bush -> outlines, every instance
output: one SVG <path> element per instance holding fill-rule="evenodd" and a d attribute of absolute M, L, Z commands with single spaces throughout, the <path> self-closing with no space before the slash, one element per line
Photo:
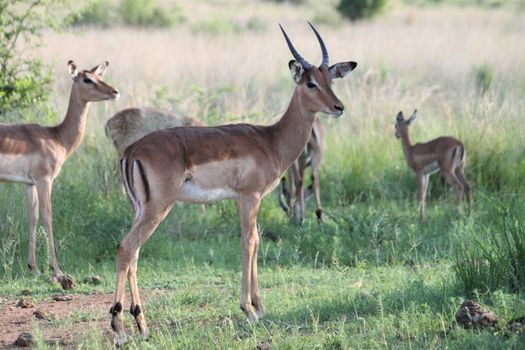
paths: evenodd
<path fill-rule="evenodd" d="M 175 6 L 170 10 L 164 9 L 158 6 L 155 0 L 122 0 L 120 4 L 120 13 L 125 24 L 134 26 L 153 27 L 171 27 L 177 23 L 185 20 L 179 8 Z"/>
<path fill-rule="evenodd" d="M 3 113 L 30 108 L 46 101 L 49 97 L 51 77 L 49 69 L 43 65 L 39 59 L 33 58 L 25 58 L 24 53 L 40 45 L 40 35 L 44 29 L 58 27 L 61 23 L 55 18 L 55 13 L 59 4 L 55 1 L 45 0 L 22 0 L 15 2 L 2 2 L 0 16 L 0 109 Z M 24 40 L 24 45 L 20 45 L 20 40 Z"/>
<path fill-rule="evenodd" d="M 374 16 L 384 9 L 387 3 L 387 0 L 340 0 L 337 8 L 342 15 L 352 20 L 356 20 L 373 17 Z"/>
<path fill-rule="evenodd" d="M 116 17 L 115 10 L 111 5 L 104 1 L 96 0 L 85 7 L 80 11 L 72 16 L 70 20 L 71 25 L 76 26 L 88 26 L 86 25 L 98 26 L 104 28 L 108 28 L 117 21 Z"/>

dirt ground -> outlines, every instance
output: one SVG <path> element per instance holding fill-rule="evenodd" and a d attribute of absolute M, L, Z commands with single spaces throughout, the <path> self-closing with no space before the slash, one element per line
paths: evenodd
<path fill-rule="evenodd" d="M 34 300 L 31 296 L 0 298 L 0 349 L 19 349 L 14 343 L 20 334 L 24 332 L 33 333 L 36 327 L 45 341 L 51 344 L 59 344 L 66 349 L 75 347 L 75 342 L 81 335 L 86 334 L 94 329 L 99 329 L 103 337 L 110 340 L 112 336 L 110 324 L 109 310 L 112 304 L 114 293 L 106 294 L 66 294 L 73 299 L 69 301 L 54 301 L 51 295 L 48 299 L 40 300 Z M 23 308 L 17 305 L 20 299 L 29 300 L 35 306 Z M 149 292 L 145 292 L 143 301 L 147 301 Z M 68 326 L 60 326 L 60 321 L 64 321 Z M 82 315 L 73 319 L 73 315 Z"/>

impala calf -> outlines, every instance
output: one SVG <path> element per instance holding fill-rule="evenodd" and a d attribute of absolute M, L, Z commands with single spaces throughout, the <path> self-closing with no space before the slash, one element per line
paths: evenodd
<path fill-rule="evenodd" d="M 320 164 L 323 154 L 324 128 L 321 121 L 318 117 L 314 123 L 310 137 L 307 144 L 296 161 L 293 162 L 287 172 L 288 178 L 282 177 L 279 195 L 279 200 L 281 208 L 297 223 L 302 223 L 305 213 L 306 201 L 312 193 L 315 195 L 316 205 L 316 215 L 319 222 L 322 222 L 322 213 L 320 197 L 319 172 Z M 312 182 L 305 192 L 304 188 L 305 172 L 310 165 L 311 169 L 311 178 Z"/>
<path fill-rule="evenodd" d="M 115 343 L 120 346 L 126 339 L 122 316 L 126 278 L 129 283 L 131 295 L 131 312 L 142 335 L 147 337 L 147 328 L 137 285 L 137 264 L 140 247 L 146 242 L 166 216 L 176 201 L 197 202 L 211 202 L 224 199 L 237 200 L 241 225 L 242 265 L 242 282 L 240 306 L 251 322 L 255 322 L 265 314 L 258 286 L 257 257 L 259 242 L 256 220 L 261 199 L 277 185 L 281 176 L 301 153 L 309 139 L 317 111 L 338 117 L 343 114 L 344 106 L 334 93 L 331 86 L 332 79 L 343 77 L 356 67 L 356 62 L 344 62 L 329 66 L 327 50 L 320 36 L 312 25 L 322 50 L 322 62 L 319 67 L 313 66 L 300 56 L 283 30 L 283 35 L 295 59 L 289 62 L 290 71 L 296 86 L 288 108 L 278 122 L 269 126 L 245 124 L 236 124 L 213 127 L 180 127 L 157 131 L 146 136 L 127 148 L 121 161 L 122 178 L 134 212 L 133 226 L 126 237 L 120 242 L 117 253 L 117 271 L 115 301 L 111 309 L 111 325 L 116 334 Z"/>
<path fill-rule="evenodd" d="M 51 198 L 53 181 L 59 174 L 63 164 L 66 160 L 78 147 L 81 143 L 85 128 L 89 102 L 112 99 L 116 99 L 119 95 L 118 91 L 104 82 L 102 77 L 109 63 L 104 62 L 90 70 L 78 71 L 73 61 L 68 61 L 68 69 L 73 80 L 67 112 L 65 118 L 58 126 L 46 127 L 35 124 L 7 125 L 0 124 L 0 181 L 22 183 L 26 185 L 27 208 L 27 215 L 29 223 L 29 252 L 28 265 L 35 276 L 40 274 L 36 261 L 36 229 L 40 213 L 48 239 L 49 251 L 48 261 L 58 279 L 65 288 L 71 287 L 74 283 L 72 278 L 63 273 L 57 262 L 52 229 L 52 215 Z"/>
<path fill-rule="evenodd" d="M 126 148 L 137 141 L 144 136 L 154 131 L 179 126 L 201 126 L 205 124 L 196 119 L 189 117 L 170 111 L 160 109 L 144 107 L 138 108 L 128 108 L 118 112 L 106 122 L 105 131 L 106 135 L 111 139 L 120 157 Z"/>
<path fill-rule="evenodd" d="M 420 220 L 424 220 L 425 200 L 430 175 L 440 170 L 449 184 L 456 190 L 456 210 L 459 214 L 461 201 L 464 192 L 466 192 L 468 207 L 468 214 L 470 216 L 472 200 L 472 186 L 467 180 L 464 174 L 464 169 L 466 161 L 466 153 L 464 145 L 458 140 L 452 137 L 440 137 L 426 143 L 419 143 L 412 145 L 410 139 L 408 129 L 410 125 L 415 119 L 417 114 L 417 110 L 415 110 L 409 119 L 405 120 L 401 110 L 396 117 L 396 137 L 401 139 L 405 158 L 409 166 L 413 169 L 416 174 L 420 215 Z"/>

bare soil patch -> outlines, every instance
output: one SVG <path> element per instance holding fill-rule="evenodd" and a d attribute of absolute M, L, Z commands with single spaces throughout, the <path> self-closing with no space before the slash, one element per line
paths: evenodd
<path fill-rule="evenodd" d="M 112 337 L 112 332 L 110 326 L 109 310 L 112 305 L 114 293 L 104 294 L 68 294 L 73 298 L 68 301 L 59 301 L 53 300 L 53 294 L 42 300 L 32 299 L 34 308 L 22 308 L 16 306 L 20 298 L 0 298 L 0 349 L 19 349 L 14 343 L 20 334 L 25 332 L 33 334 L 37 328 L 45 341 L 51 344 L 59 343 L 64 349 L 74 348 L 75 342 L 82 338 L 95 329 L 99 331 L 101 335 L 109 341 Z M 148 300 L 153 291 L 149 290 L 140 292 L 144 297 L 144 304 Z M 130 300 L 128 295 L 126 300 Z"/>

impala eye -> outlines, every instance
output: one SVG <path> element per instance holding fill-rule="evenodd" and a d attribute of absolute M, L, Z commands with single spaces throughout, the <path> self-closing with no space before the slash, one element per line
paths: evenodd
<path fill-rule="evenodd" d="M 318 87 L 317 86 L 315 83 L 311 82 L 307 82 L 307 84 L 306 84 L 309 89 L 313 89 Z"/>
<path fill-rule="evenodd" d="M 86 77 L 86 78 L 83 79 L 83 82 L 87 84 L 94 84 L 94 81 Z"/>

